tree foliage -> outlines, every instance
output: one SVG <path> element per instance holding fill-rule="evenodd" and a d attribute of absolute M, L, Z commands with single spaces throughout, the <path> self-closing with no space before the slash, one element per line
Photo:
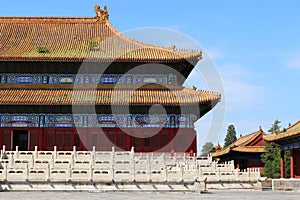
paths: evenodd
<path fill-rule="evenodd" d="M 264 171 L 263 176 L 266 176 L 270 178 L 280 178 L 280 150 L 279 145 L 278 145 L 273 142 L 265 142 L 265 153 L 263 153 L 261 157 L 264 164 Z M 289 156 L 290 158 L 290 153 L 289 151 L 285 151 L 284 159 L 285 167 L 285 177 L 288 178 L 290 177 L 290 163 Z"/>
<path fill-rule="evenodd" d="M 265 142 L 265 153 L 263 153 L 261 157 L 262 161 L 264 164 L 264 171 L 263 176 L 265 176 L 271 178 L 280 178 L 280 160 L 279 162 L 280 156 L 280 151 L 279 146 L 272 142 Z"/>
<path fill-rule="evenodd" d="M 280 125 L 281 121 L 280 121 L 277 119 L 276 119 L 269 129 L 268 132 L 271 133 L 275 133 L 280 131 L 281 126 Z"/>
<path fill-rule="evenodd" d="M 264 171 L 263 176 L 266 176 L 270 178 L 280 178 L 280 150 L 279 145 L 273 142 L 265 142 L 265 153 L 262 154 L 261 159 L 265 166 L 264 167 Z M 290 161 L 289 159 L 290 153 L 289 151 L 285 151 L 284 159 L 285 167 L 285 177 L 288 178 L 290 177 Z M 270 133 L 275 133 L 280 131 L 280 123 L 282 122 L 276 119 L 268 131 Z"/>
<path fill-rule="evenodd" d="M 227 131 L 227 132 L 224 143 L 224 148 L 228 146 L 233 143 L 233 142 L 237 140 L 236 133 L 234 125 L 229 125 Z"/>
<path fill-rule="evenodd" d="M 214 147 L 212 142 L 209 142 L 205 143 L 202 147 L 202 151 L 201 156 L 205 156 L 210 155 L 208 154 L 214 151 Z"/>

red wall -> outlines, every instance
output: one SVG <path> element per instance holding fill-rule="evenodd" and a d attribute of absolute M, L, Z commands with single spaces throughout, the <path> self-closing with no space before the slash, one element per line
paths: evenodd
<path fill-rule="evenodd" d="M 178 129 L 166 128 L 161 129 L 149 128 L 84 128 L 24 128 L 0 128 L 0 145 L 6 145 L 6 149 L 9 150 L 13 148 L 13 141 L 12 139 L 14 130 L 29 130 L 29 150 L 34 150 L 34 146 L 38 146 L 38 150 L 53 150 L 53 146 L 57 146 L 57 150 L 72 150 L 74 145 L 79 150 L 91 150 L 94 145 L 97 150 L 111 150 L 112 146 L 115 146 L 116 150 L 124 150 L 129 151 L 133 145 L 136 152 L 169 152 L 173 150 L 176 152 L 188 152 L 192 149 L 193 153 L 197 151 L 196 146 L 196 133 L 194 129 L 188 128 L 182 128 Z"/>
<path fill-rule="evenodd" d="M 261 173 L 265 172 L 264 171 L 264 165 L 261 160 L 248 160 L 247 165 L 248 168 L 259 168 Z"/>
<path fill-rule="evenodd" d="M 300 149 L 295 149 L 294 151 L 294 155 L 295 169 L 294 167 L 295 173 L 295 178 L 300 178 Z"/>

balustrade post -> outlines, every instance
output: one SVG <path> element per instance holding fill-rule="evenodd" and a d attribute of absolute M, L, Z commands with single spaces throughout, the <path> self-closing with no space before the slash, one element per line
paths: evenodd
<path fill-rule="evenodd" d="M 93 168 L 91 164 L 89 167 L 89 171 L 90 171 L 89 173 L 89 177 L 88 178 L 90 182 L 93 182 Z"/>
<path fill-rule="evenodd" d="M 57 148 L 58 147 L 54 146 L 54 159 L 58 158 L 57 157 Z"/>
<path fill-rule="evenodd" d="M 15 152 L 17 160 L 19 157 L 19 148 L 20 147 L 16 146 L 16 151 Z"/>
<path fill-rule="evenodd" d="M 35 146 L 34 151 L 34 159 L 37 159 L 38 157 L 38 148 L 39 147 Z"/>
<path fill-rule="evenodd" d="M 50 181 L 50 164 L 47 164 L 46 178 L 46 181 Z"/>
<path fill-rule="evenodd" d="M 217 177 L 217 181 L 220 181 L 221 179 L 221 177 L 220 168 L 217 168 L 216 173 Z"/>
<path fill-rule="evenodd" d="M 73 146 L 73 158 L 76 158 L 77 157 L 76 153 L 77 155 L 76 146 Z"/>
<path fill-rule="evenodd" d="M 8 172 L 8 168 L 7 165 L 9 164 L 5 163 L 4 168 L 4 179 L 7 180 L 7 172 L 8 174 L 7 170 Z"/>
<path fill-rule="evenodd" d="M 26 162 L 25 167 L 25 174 L 26 178 L 25 181 L 28 181 L 29 177 L 29 172 L 28 165 Z"/>
<path fill-rule="evenodd" d="M 94 159 L 96 156 L 96 148 L 97 147 L 93 146 L 92 158 Z"/>

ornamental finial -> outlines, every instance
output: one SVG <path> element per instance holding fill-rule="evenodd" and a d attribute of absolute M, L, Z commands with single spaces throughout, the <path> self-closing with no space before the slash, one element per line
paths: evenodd
<path fill-rule="evenodd" d="M 96 17 L 94 17 L 101 21 L 109 20 L 108 19 L 109 15 L 108 13 L 107 6 L 104 6 L 104 10 L 101 9 L 99 5 L 95 5 L 97 6 L 94 6 L 94 9 L 96 13 Z"/>

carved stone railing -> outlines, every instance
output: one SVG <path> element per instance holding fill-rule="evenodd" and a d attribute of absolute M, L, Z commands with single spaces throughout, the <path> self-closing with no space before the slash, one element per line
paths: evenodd
<path fill-rule="evenodd" d="M 112 184 L 116 183 L 133 184 L 179 184 L 183 185 L 187 184 L 194 185 L 197 180 L 205 180 L 208 189 L 225 189 L 236 188 L 237 185 L 245 185 L 241 188 L 259 188 L 258 180 L 260 179 L 260 174 L 259 169 L 249 169 L 242 171 L 235 169 L 233 162 L 218 164 L 209 157 L 206 158 L 193 156 L 184 153 L 180 154 L 179 153 L 145 154 L 135 153 L 133 147 L 130 152 L 116 152 L 113 147 L 111 152 L 106 152 L 92 151 L 76 151 L 75 146 L 73 151 L 57 151 L 55 146 L 53 151 L 38 151 L 37 147 L 34 151 L 18 151 L 18 147 L 15 151 L 6 151 L 4 146 L 0 155 L 0 182 L 5 183 L 24 182 L 37 183 L 83 183 L 88 184 L 103 183 Z"/>

